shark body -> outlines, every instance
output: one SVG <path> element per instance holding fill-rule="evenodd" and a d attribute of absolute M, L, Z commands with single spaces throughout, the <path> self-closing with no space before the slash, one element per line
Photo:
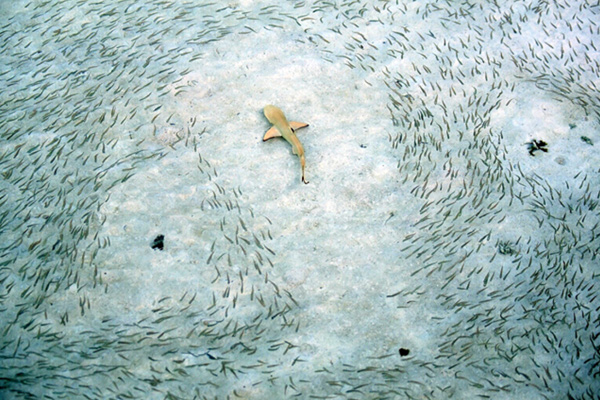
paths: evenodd
<path fill-rule="evenodd" d="M 308 126 L 308 124 L 300 122 L 288 122 L 282 110 L 273 105 L 266 105 L 263 111 L 265 116 L 273 126 L 267 131 L 263 138 L 263 142 L 276 137 L 282 137 L 291 144 L 293 153 L 299 157 L 302 170 L 302 182 L 306 184 L 309 183 L 305 178 L 305 157 L 303 147 L 296 135 L 294 131 Z"/>

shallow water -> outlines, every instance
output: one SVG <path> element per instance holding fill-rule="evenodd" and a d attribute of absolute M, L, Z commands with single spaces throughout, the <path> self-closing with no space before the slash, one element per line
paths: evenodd
<path fill-rule="evenodd" d="M 13 399 L 368 398 L 595 398 L 600 391 L 598 234 L 600 87 L 600 6 L 593 2 L 507 2 L 497 5 L 476 2 L 388 1 L 252 2 L 20 1 L 0 4 L 0 174 L 0 398 Z M 300 163 L 284 140 L 261 141 L 269 125 L 261 111 L 266 104 L 277 104 L 290 120 L 311 124 L 297 133 L 305 149 L 308 186 L 300 182 Z M 155 238 L 164 234 L 164 250 L 150 248 Z"/>

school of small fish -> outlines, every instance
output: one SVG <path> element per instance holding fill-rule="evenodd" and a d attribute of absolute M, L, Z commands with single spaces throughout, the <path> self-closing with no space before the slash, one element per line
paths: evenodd
<path fill-rule="evenodd" d="M 0 399 L 302 399 L 597 398 L 600 388 L 600 312 L 598 255 L 600 251 L 600 171 L 594 149 L 600 130 L 600 6 L 597 1 L 535 0 L 488 1 L 328 0 L 281 2 L 156 0 L 144 1 L 26 0 L 0 6 L 0 291 Z M 216 58 L 212 45 L 223 41 L 257 37 L 266 32 L 284 35 L 313 50 L 324 65 L 337 65 L 386 96 L 385 110 L 390 129 L 369 140 L 386 142 L 395 175 L 392 183 L 405 200 L 375 223 L 394 231 L 394 247 L 385 242 L 386 260 L 371 256 L 386 267 L 385 282 L 363 282 L 385 288 L 372 314 L 412 319 L 427 332 L 420 347 L 405 345 L 415 325 L 387 333 L 383 344 L 378 331 L 358 339 L 367 351 L 318 358 L 306 304 L 282 277 L 288 257 L 324 269 L 329 255 L 287 249 L 277 234 L 289 221 L 257 213 L 244 192 L 253 186 L 283 191 L 270 181 L 233 182 L 220 178 L 227 165 L 202 140 L 212 135 L 203 115 L 190 115 L 181 99 L 192 92 L 189 74 L 202 75 Z M 567 120 L 562 133 L 539 131 L 515 135 L 534 97 L 540 96 Z M 297 189 L 307 190 L 325 185 L 316 154 L 320 130 L 307 110 L 294 110 L 312 126 L 302 138 L 312 183 Z M 182 232 L 145 231 L 139 221 L 157 225 L 168 214 Z M 165 250 L 150 249 L 153 237 L 164 233 Z M 349 142 L 361 136 L 359 127 L 347 126 Z M 533 158 L 525 143 L 545 143 Z M 185 281 L 171 280 L 175 268 L 185 271 Z M 283 178 L 298 185 L 296 168 Z M 350 230 L 360 228 L 364 221 L 347 220 Z M 150 265 L 135 264 L 149 254 L 155 257 Z M 268 127 L 254 126 L 258 141 Z M 343 311 L 332 325 L 345 323 Z"/>

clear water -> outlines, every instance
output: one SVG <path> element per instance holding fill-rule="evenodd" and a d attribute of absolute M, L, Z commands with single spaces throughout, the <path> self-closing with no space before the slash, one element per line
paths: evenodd
<path fill-rule="evenodd" d="M 598 228 L 600 113 L 600 6 L 595 2 L 539 2 L 335 1 L 308 2 L 200 1 L 30 1 L 3 2 L 0 7 L 0 395 L 4 399 L 274 399 L 293 398 L 340 399 L 395 398 L 432 399 L 595 398 L 600 390 Z M 269 125 L 261 111 L 266 104 L 277 104 L 290 120 L 311 124 L 297 134 L 305 149 L 308 186 L 300 182 L 300 163 L 285 140 L 261 141 Z M 158 235 L 164 235 L 164 250 L 150 247 Z"/>

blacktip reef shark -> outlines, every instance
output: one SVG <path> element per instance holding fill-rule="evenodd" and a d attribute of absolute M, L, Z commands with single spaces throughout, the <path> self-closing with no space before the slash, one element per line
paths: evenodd
<path fill-rule="evenodd" d="M 263 138 L 263 142 L 276 137 L 282 137 L 291 144 L 293 153 L 299 157 L 302 169 L 302 182 L 308 184 L 309 182 L 305 180 L 305 157 L 303 147 L 296 135 L 294 131 L 308 126 L 308 124 L 299 122 L 288 122 L 282 110 L 273 105 L 265 106 L 263 111 L 265 116 L 273 126 L 267 131 Z"/>

